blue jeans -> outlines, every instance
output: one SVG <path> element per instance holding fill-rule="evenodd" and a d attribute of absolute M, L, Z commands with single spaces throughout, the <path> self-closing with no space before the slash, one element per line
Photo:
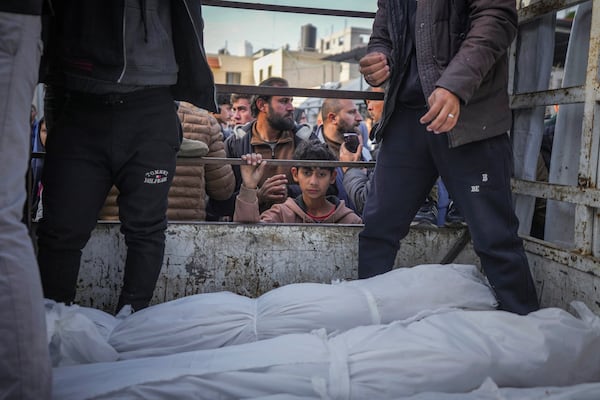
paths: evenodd
<path fill-rule="evenodd" d="M 40 17 L 0 12 L 0 161 L 0 180 L 2 186 L 0 196 L 0 397 L 14 399 L 49 399 L 51 394 L 51 370 L 46 335 L 46 327 L 40 278 L 31 240 L 21 218 L 26 197 L 25 178 L 29 160 L 30 138 L 29 118 L 34 87 L 37 82 L 39 59 L 41 51 L 40 34 Z"/>

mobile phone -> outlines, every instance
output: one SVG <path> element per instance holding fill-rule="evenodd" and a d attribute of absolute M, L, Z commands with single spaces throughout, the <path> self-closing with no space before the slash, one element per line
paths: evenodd
<path fill-rule="evenodd" d="M 358 134 L 356 133 L 348 132 L 350 133 L 344 133 L 343 136 L 346 149 L 351 152 L 354 153 L 356 152 L 359 144 Z"/>

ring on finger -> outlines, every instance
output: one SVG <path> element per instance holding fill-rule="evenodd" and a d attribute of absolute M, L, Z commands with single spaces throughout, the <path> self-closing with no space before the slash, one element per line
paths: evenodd
<path fill-rule="evenodd" d="M 455 115 L 451 113 L 448 113 L 447 117 L 452 119 L 455 118 Z"/>

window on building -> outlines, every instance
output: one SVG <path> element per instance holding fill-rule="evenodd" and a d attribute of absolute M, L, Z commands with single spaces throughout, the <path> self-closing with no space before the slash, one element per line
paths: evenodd
<path fill-rule="evenodd" d="M 272 66 L 268 66 L 268 72 L 267 76 L 269 79 L 272 75 Z"/>
<path fill-rule="evenodd" d="M 264 71 L 265 70 L 261 69 L 259 71 L 259 82 L 262 82 L 264 79 Z"/>
<path fill-rule="evenodd" d="M 227 72 L 226 75 L 226 83 L 229 84 L 241 84 L 241 73 L 239 72 Z"/>

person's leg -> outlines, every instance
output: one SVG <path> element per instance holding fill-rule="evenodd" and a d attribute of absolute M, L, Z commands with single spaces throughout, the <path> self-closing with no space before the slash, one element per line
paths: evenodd
<path fill-rule="evenodd" d="M 127 246 L 127 256 L 123 286 L 116 310 L 129 303 L 135 311 L 149 306 L 162 265 L 164 257 L 167 202 L 168 193 L 175 172 L 176 156 L 180 143 L 180 134 L 177 126 L 179 122 L 172 99 L 167 91 L 152 94 L 142 101 L 135 100 L 121 109 L 120 128 L 123 149 L 130 149 L 123 153 L 123 165 L 116 168 L 115 184 L 119 190 L 118 202 L 120 219 Z"/>
<path fill-rule="evenodd" d="M 41 51 L 40 36 L 40 17 L 0 12 L 0 102 L 0 159 L 2 163 L 0 170 L 1 188 L 0 195 L 0 397 L 10 399 L 49 399 L 51 395 L 51 369 L 47 344 L 44 308 L 39 274 L 31 240 L 21 219 L 26 196 L 25 187 L 25 178 L 29 157 L 30 136 L 29 119 L 34 87 L 37 81 L 39 60 Z"/>
<path fill-rule="evenodd" d="M 45 165 L 42 177 L 44 189 L 42 198 L 43 206 L 43 215 L 38 228 L 38 259 L 45 296 L 59 302 L 70 303 L 74 302 L 82 249 L 86 244 L 97 222 L 98 215 L 111 185 L 111 177 L 108 161 L 110 150 L 110 138 L 108 134 L 111 128 L 109 116 L 109 109 L 98 103 L 89 102 L 85 99 L 67 97 L 60 119 L 58 118 L 47 139 Z"/>
<path fill-rule="evenodd" d="M 408 233 L 411 222 L 437 177 L 437 173 L 429 153 L 424 128 L 418 121 L 423 111 L 397 109 L 388 124 L 381 144 L 370 192 L 369 191 L 363 213 L 364 228 L 359 234 L 359 257 L 358 274 L 359 278 L 366 278 L 390 271 L 394 264 L 400 241 Z"/>
<path fill-rule="evenodd" d="M 539 308 L 535 287 L 521 240 L 517 233 L 519 224 L 513 209 L 510 181 L 512 170 L 512 154 L 507 134 L 449 149 L 446 138 L 440 135 L 432 140 L 436 161 L 447 189 L 451 197 L 460 206 L 470 230 L 476 252 L 479 256 L 485 273 L 496 294 L 500 309 L 522 314 L 526 314 Z"/>

